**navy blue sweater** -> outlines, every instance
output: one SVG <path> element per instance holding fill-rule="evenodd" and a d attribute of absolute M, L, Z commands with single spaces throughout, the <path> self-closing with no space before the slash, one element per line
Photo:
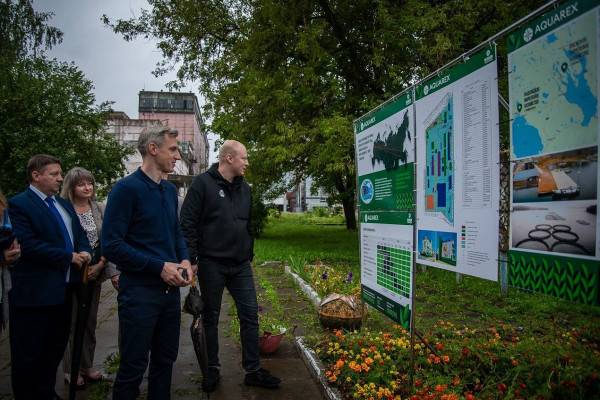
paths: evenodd
<path fill-rule="evenodd" d="M 175 186 L 163 179 L 159 185 L 139 169 L 132 174 L 122 179 L 115 184 L 109 195 L 103 222 L 102 241 L 102 252 L 105 257 L 116 264 L 121 272 L 120 286 L 165 284 L 160 275 L 165 261 L 178 263 L 189 258 L 187 247 L 181 233 L 177 216 L 177 195 Z"/>

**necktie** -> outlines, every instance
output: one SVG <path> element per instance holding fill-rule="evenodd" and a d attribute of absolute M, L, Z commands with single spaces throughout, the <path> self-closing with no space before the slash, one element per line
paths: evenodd
<path fill-rule="evenodd" d="M 51 197 L 47 197 L 45 200 L 48 205 L 51 212 L 55 218 L 58 225 L 62 234 L 63 238 L 65 242 L 65 250 L 70 253 L 74 252 L 73 251 L 73 245 L 67 229 L 63 220 L 63 219 L 55 205 L 55 200 Z"/>

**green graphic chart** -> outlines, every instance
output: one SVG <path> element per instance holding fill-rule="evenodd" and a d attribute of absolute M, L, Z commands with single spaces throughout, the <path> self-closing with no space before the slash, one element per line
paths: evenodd
<path fill-rule="evenodd" d="M 378 243 L 377 248 L 377 283 L 389 290 L 403 297 L 410 298 L 410 273 L 412 265 L 411 256 L 411 250 L 408 248 L 400 248 Z"/>

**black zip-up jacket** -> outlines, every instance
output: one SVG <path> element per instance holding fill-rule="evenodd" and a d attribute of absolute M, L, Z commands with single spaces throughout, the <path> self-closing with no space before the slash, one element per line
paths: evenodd
<path fill-rule="evenodd" d="M 233 182 L 228 181 L 218 172 L 218 164 L 214 163 L 209 170 L 195 177 L 188 191 L 181 209 L 180 219 L 182 232 L 187 242 L 191 260 L 193 264 L 203 259 L 211 259 L 226 263 L 233 263 L 237 264 L 252 260 L 253 254 L 253 239 L 250 232 L 251 206 L 251 194 L 250 187 L 241 176 L 234 178 Z"/>

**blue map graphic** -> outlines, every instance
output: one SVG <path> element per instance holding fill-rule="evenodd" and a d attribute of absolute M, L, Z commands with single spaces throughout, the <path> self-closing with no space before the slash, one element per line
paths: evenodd
<path fill-rule="evenodd" d="M 588 12 L 580 17 L 517 49 L 508 55 L 509 84 L 509 98 L 511 122 L 511 139 L 512 153 L 515 158 L 529 157 L 598 145 L 598 53 L 597 12 Z"/>

